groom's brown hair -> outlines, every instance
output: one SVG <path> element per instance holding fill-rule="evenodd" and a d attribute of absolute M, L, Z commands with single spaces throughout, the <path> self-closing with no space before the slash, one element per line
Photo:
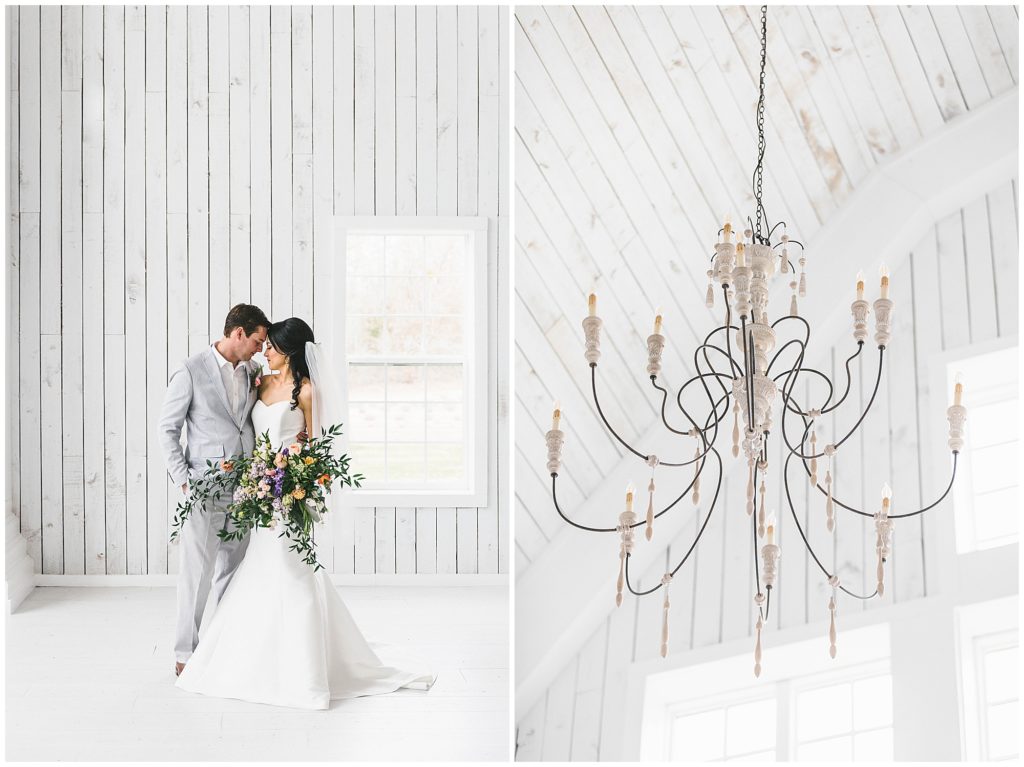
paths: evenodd
<path fill-rule="evenodd" d="M 261 309 L 253 305 L 243 304 L 237 304 L 230 309 L 225 320 L 224 331 L 224 336 L 229 336 L 235 327 L 241 327 L 247 337 L 256 332 L 259 327 L 269 328 L 271 323 Z"/>

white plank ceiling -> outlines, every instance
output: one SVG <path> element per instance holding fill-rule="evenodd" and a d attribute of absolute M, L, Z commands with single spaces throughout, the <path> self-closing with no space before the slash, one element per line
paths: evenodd
<path fill-rule="evenodd" d="M 600 370 L 606 414 L 628 441 L 645 431 L 657 415 L 644 379 L 645 343 L 657 305 L 664 308 L 667 340 L 664 379 L 677 385 L 692 374 L 689 351 L 720 319 L 704 307 L 706 261 L 724 212 L 745 217 L 752 209 L 750 178 L 757 150 L 755 114 L 759 57 L 759 10 L 755 7 L 518 7 L 516 11 L 515 129 L 516 153 L 516 562 L 521 576 L 562 526 L 550 505 L 543 442 L 553 400 L 561 400 L 567 437 L 559 494 L 569 510 L 583 501 L 624 453 L 602 426 L 592 403 L 581 326 L 588 292 L 596 291 L 604 324 Z M 1018 65 L 1017 8 L 1009 6 L 772 7 L 769 12 L 764 199 L 771 221 L 786 220 L 791 236 L 807 242 L 882 162 L 941 130 L 945 124 L 1016 87 Z M 807 266 L 810 288 L 821 286 L 836 267 L 825 252 L 810 252 Z"/>

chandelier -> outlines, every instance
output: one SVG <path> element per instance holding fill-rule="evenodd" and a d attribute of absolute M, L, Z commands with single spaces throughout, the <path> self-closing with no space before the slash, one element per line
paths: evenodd
<path fill-rule="evenodd" d="M 952 466 L 949 483 L 939 499 L 919 509 L 896 514 L 889 484 L 882 485 L 877 511 L 863 511 L 833 494 L 833 469 L 841 448 L 861 426 L 877 395 L 890 338 L 893 300 L 888 297 L 889 276 L 882 266 L 879 296 L 870 307 L 864 296 L 864 275 L 857 275 L 856 298 L 851 305 L 856 351 L 845 361 L 846 379 L 842 395 L 827 375 L 803 364 L 812 329 L 798 310 L 798 298 L 806 295 L 804 246 L 787 236 L 785 222 L 770 225 L 762 200 L 767 6 L 761 6 L 759 97 L 756 112 L 758 151 L 752 182 L 756 210 L 743 234 L 733 232 L 728 216 L 718 234 L 708 275 L 706 306 L 713 309 L 717 282 L 724 302 L 724 324 L 711 331 L 693 353 L 696 374 L 679 387 L 674 404 L 689 427 L 675 428 L 665 414 L 670 392 L 659 383 L 665 340 L 660 311 L 656 315 L 653 332 L 647 339 L 647 375 L 661 398 L 661 421 L 670 434 L 695 439 L 693 458 L 669 462 L 632 446 L 610 425 L 598 399 L 597 378 L 602 320 L 597 314 L 596 295 L 589 295 L 589 314 L 582 322 L 595 407 L 609 433 L 649 469 L 646 517 L 640 521 L 634 509 L 635 488 L 626 488 L 625 507 L 614 527 L 592 527 L 572 521 L 558 505 L 557 482 L 565 434 L 560 429 L 561 410 L 556 403 L 546 442 L 554 508 L 571 527 L 592 533 L 610 533 L 620 537 L 616 605 L 622 604 L 624 588 L 639 598 L 663 591 L 661 657 L 669 652 L 669 586 L 697 546 L 716 508 L 723 476 L 723 460 L 716 444 L 732 413 L 732 457 L 743 455 L 747 466 L 746 511 L 752 526 L 755 622 L 754 675 L 760 677 L 762 654 L 761 634 L 769 614 L 781 550 L 775 539 L 774 515 L 766 516 L 765 502 L 769 472 L 768 438 L 781 439 L 785 445 L 781 481 L 791 516 L 805 547 L 830 587 L 828 636 L 830 657 L 836 658 L 836 602 L 839 591 L 860 601 L 880 597 L 885 591 L 885 566 L 890 557 L 895 520 L 913 517 L 934 508 L 949 494 L 955 478 L 967 409 L 962 405 L 963 384 L 957 379 L 953 405 L 947 409 Z M 795 464 L 824 499 L 824 528 L 834 538 L 836 509 L 873 519 L 877 583 L 872 594 L 859 594 L 843 585 L 833 563 L 831 571 L 813 549 L 794 509 L 789 466 Z M 671 510 L 689 493 L 694 506 L 699 506 L 702 479 L 709 464 L 715 471 L 715 489 L 705 518 L 683 558 L 652 588 L 637 591 L 631 579 L 630 562 L 640 527 L 647 542 L 652 540 L 657 519 Z M 818 419 L 843 405 L 850 391 L 850 364 L 862 354 L 868 335 L 868 314 L 873 310 L 878 369 L 870 399 L 850 431 L 819 447 Z M 655 511 L 655 474 L 663 467 L 693 471 L 689 485 L 660 511 Z M 769 283 L 777 273 L 788 276 L 792 296 L 788 313 L 772 321 L 768 313 Z M 795 385 L 807 375 L 820 380 L 828 393 L 816 408 L 794 395 Z M 683 396 L 692 386 L 703 403 L 700 412 L 690 412 L 683 404 Z M 790 247 L 799 248 L 799 277 L 789 255 Z M 793 337 L 780 344 L 780 332 L 793 328 Z M 792 361 L 785 364 L 781 354 L 791 348 Z"/>

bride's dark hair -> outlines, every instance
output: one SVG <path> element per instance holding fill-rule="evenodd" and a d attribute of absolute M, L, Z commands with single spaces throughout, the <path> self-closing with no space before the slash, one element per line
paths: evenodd
<path fill-rule="evenodd" d="M 291 318 L 271 324 L 268 330 L 268 339 L 278 352 L 287 356 L 293 377 L 294 385 L 292 392 L 291 410 L 297 409 L 298 403 L 298 397 L 301 390 L 303 379 L 309 377 L 309 371 L 305 353 L 305 343 L 315 341 L 313 332 L 306 322 L 296 316 Z"/>

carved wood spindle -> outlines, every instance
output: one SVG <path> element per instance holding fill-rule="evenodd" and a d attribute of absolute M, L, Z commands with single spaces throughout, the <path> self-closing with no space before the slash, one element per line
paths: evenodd
<path fill-rule="evenodd" d="M 765 480 L 762 478 L 759 489 L 759 513 L 758 517 L 759 529 L 759 537 L 764 537 L 763 529 L 765 524 L 766 512 L 766 487 Z"/>

